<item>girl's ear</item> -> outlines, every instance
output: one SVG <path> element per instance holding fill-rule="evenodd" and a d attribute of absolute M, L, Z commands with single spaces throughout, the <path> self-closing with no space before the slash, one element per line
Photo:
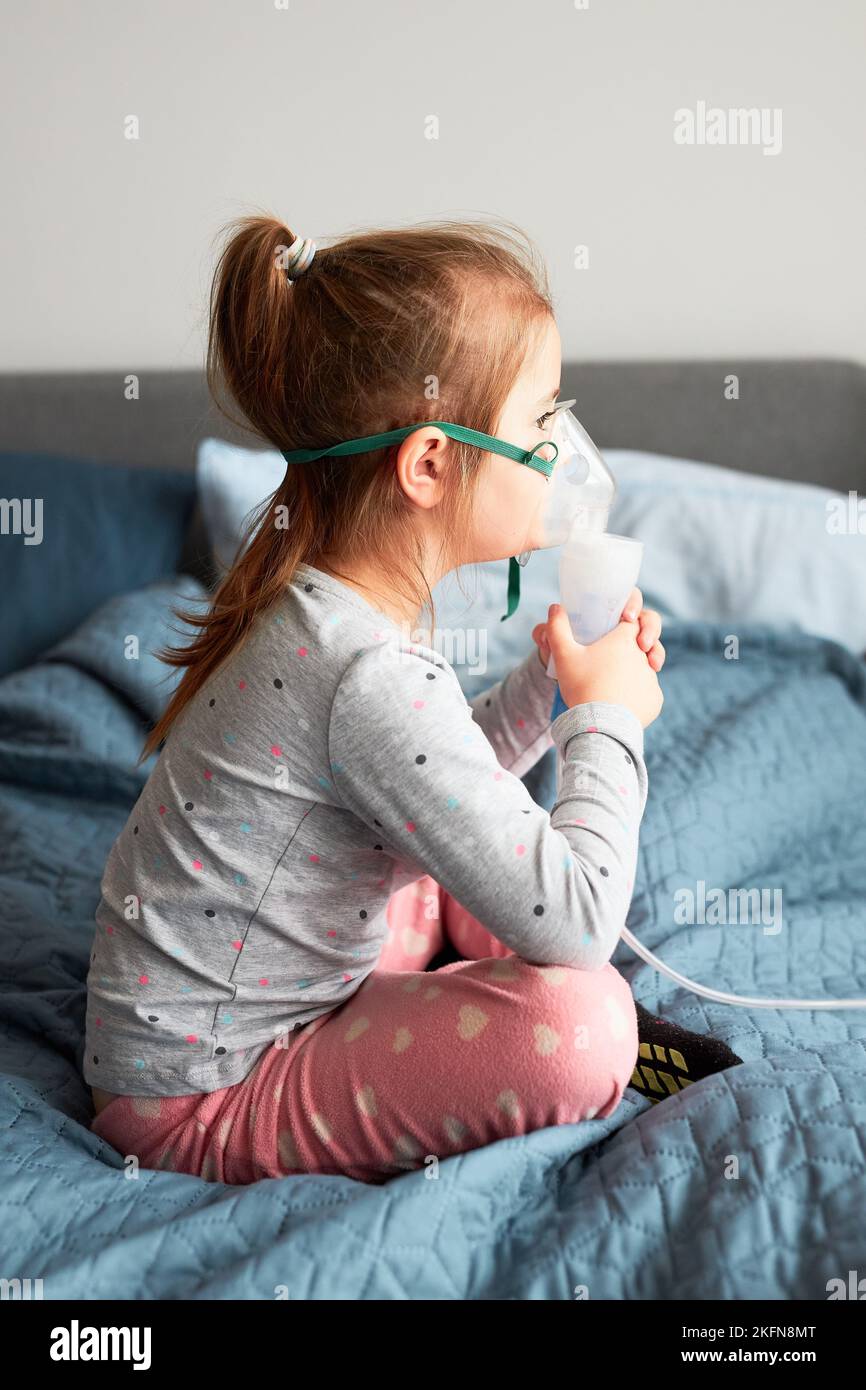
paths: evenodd
<path fill-rule="evenodd" d="M 426 509 L 435 506 L 441 499 L 450 440 L 441 429 L 433 425 L 421 425 L 399 444 L 395 463 L 397 478 L 404 493 L 415 505 Z"/>

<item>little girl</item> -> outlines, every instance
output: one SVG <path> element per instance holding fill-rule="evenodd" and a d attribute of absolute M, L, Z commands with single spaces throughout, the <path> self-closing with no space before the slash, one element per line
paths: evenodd
<path fill-rule="evenodd" d="M 514 556 L 539 545 L 546 476 L 515 459 L 548 439 L 558 388 L 561 350 L 543 272 L 511 230 L 453 224 L 353 235 L 324 250 L 263 216 L 237 223 L 220 258 L 212 292 L 208 366 L 212 389 L 225 388 L 256 431 L 290 457 L 285 478 L 260 515 L 189 647 L 163 654 L 185 673 L 144 751 L 163 750 L 105 868 L 89 977 L 84 1072 L 97 1108 L 92 1130 L 140 1163 L 236 1184 L 295 1173 L 341 1174 L 372 1183 L 508 1136 L 613 1113 L 639 1059 L 638 1017 L 628 986 L 609 962 L 629 907 L 647 785 L 642 731 L 661 711 L 659 619 L 633 594 L 619 627 L 589 648 L 577 645 L 558 605 L 533 634 L 538 649 L 491 690 L 467 704 L 453 669 L 434 648 L 409 640 L 436 581 L 459 565 Z M 533 802 L 520 778 L 553 743 L 562 762 L 560 798 L 550 815 Z M 544 669 L 552 651 L 566 710 L 550 725 L 553 686 Z M 495 436 L 487 449 L 444 431 L 434 420 Z M 449 941 L 463 958 L 431 971 L 424 969 Z M 322 452 L 345 441 L 362 441 L 344 454 Z"/>

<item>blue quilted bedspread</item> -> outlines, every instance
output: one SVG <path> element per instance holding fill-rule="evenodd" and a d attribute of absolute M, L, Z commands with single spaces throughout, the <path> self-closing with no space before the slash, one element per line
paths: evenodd
<path fill-rule="evenodd" d="M 615 959 L 646 1006 L 728 1042 L 745 1062 L 656 1105 L 631 1088 L 612 1118 L 546 1130 L 441 1163 L 437 1181 L 410 1172 L 376 1188 L 340 1178 L 301 1176 L 235 1189 L 161 1171 L 125 1178 L 120 1156 L 88 1131 L 91 1107 L 80 1073 L 85 978 L 102 864 L 148 769 L 135 769 L 143 725 L 168 695 L 147 649 L 165 640 L 169 590 L 159 587 L 117 600 L 40 664 L 0 682 L 0 1277 L 43 1278 L 45 1298 L 274 1298 L 282 1288 L 293 1298 L 573 1298 L 581 1285 L 592 1298 L 826 1298 L 826 1280 L 866 1269 L 866 1012 L 781 1011 L 710 1004 L 657 975 L 621 944 Z M 650 790 L 630 925 L 638 937 L 684 974 L 726 990 L 762 995 L 866 995 L 866 723 L 863 667 L 833 644 L 799 635 L 741 631 L 739 659 L 725 660 L 723 630 L 685 625 L 666 632 L 665 711 L 647 737 Z M 679 925 L 678 893 L 751 888 L 782 892 L 781 930 L 741 921 Z M 141 660 L 127 660 L 118 632 L 139 636 Z"/>

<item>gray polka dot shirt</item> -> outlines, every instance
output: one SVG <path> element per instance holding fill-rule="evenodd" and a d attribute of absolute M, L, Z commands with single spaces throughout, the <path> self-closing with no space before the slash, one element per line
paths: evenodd
<path fill-rule="evenodd" d="M 375 967 L 386 936 L 386 905 L 394 891 L 428 873 L 506 945 L 530 961 L 596 970 L 609 960 L 625 920 L 636 864 L 638 832 L 647 792 L 641 725 L 624 706 L 578 705 L 549 723 L 554 689 L 535 650 L 501 682 L 468 704 L 452 667 L 434 648 L 420 646 L 355 590 L 312 566 L 301 565 L 281 601 L 258 619 L 249 636 L 186 706 L 170 732 L 159 759 L 105 866 L 89 973 L 84 1074 L 88 1084 L 123 1094 L 172 1095 L 212 1091 L 241 1081 L 266 1047 L 349 998 Z M 520 778 L 554 742 L 560 758 L 560 795 L 551 814 L 534 803 Z"/>

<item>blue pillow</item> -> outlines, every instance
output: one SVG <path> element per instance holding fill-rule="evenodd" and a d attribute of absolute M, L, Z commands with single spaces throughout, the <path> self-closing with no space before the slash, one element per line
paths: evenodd
<path fill-rule="evenodd" d="M 858 655 L 866 652 L 866 518 L 861 519 L 845 494 L 815 485 L 765 477 L 672 457 L 611 449 L 604 455 L 619 484 L 608 530 L 637 538 L 645 544 L 639 584 L 648 605 L 659 609 L 669 619 L 722 623 L 735 636 L 741 623 L 767 624 L 777 629 L 796 628 L 841 643 Z"/>
<path fill-rule="evenodd" d="M 198 495 L 205 527 L 220 578 L 230 568 L 237 554 L 243 531 L 252 511 L 280 485 L 286 472 L 287 463 L 276 450 L 251 449 L 231 444 L 219 439 L 207 438 L 198 445 L 196 470 Z"/>
<path fill-rule="evenodd" d="M 177 572 L 195 496 L 195 478 L 190 474 L 25 454 L 0 454 L 0 592 L 4 597 L 0 619 L 0 675 L 24 667 L 82 622 L 96 607 L 117 594 L 135 590 Z"/>

